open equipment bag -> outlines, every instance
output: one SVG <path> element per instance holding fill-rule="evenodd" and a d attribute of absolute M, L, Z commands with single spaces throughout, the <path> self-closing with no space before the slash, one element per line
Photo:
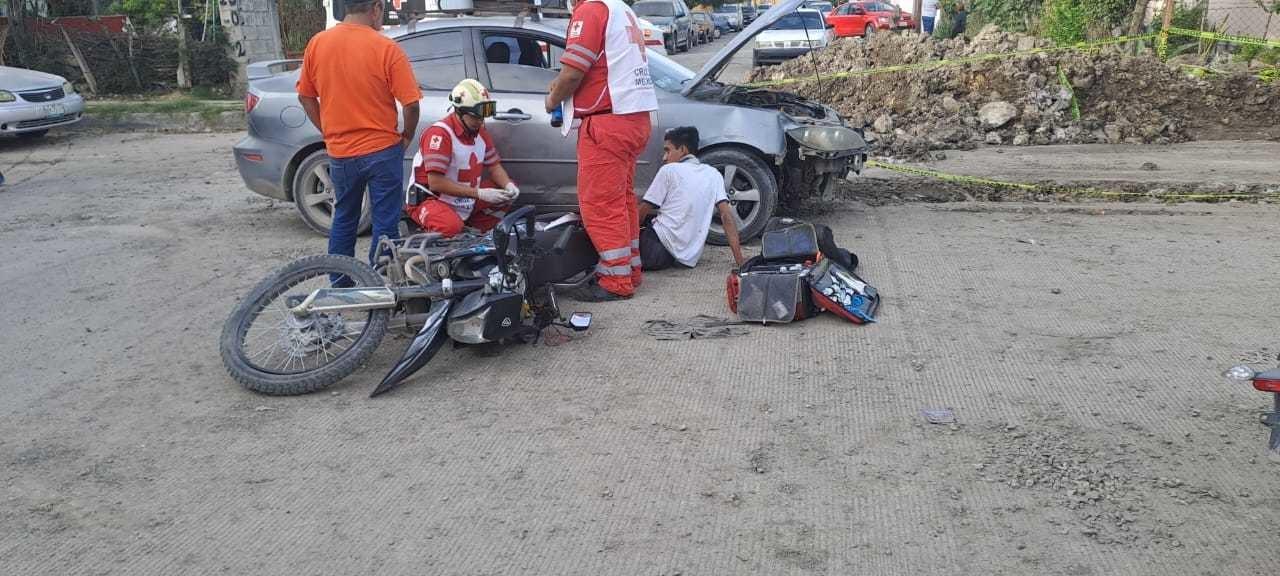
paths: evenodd
<path fill-rule="evenodd" d="M 786 218 L 771 218 L 761 239 L 762 247 L 761 254 L 748 260 L 727 277 L 726 292 L 729 308 L 744 322 L 784 323 L 805 319 L 826 310 L 857 324 L 872 323 L 879 304 L 879 296 L 876 290 L 852 272 L 858 262 L 857 256 L 835 245 L 831 228 Z"/>
<path fill-rule="evenodd" d="M 857 324 L 872 323 L 880 302 L 878 291 L 855 274 L 831 259 L 823 259 L 809 271 L 808 282 L 814 304 L 818 307 Z"/>
<path fill-rule="evenodd" d="M 803 263 L 767 263 L 760 257 L 752 257 L 738 270 L 729 275 L 727 290 L 729 307 L 745 322 L 776 323 L 786 323 L 812 316 L 815 312 L 808 283 L 809 266 Z"/>

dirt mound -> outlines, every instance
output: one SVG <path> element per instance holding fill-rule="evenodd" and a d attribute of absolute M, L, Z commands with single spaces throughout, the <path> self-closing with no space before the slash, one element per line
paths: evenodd
<path fill-rule="evenodd" d="M 978 61 L 926 70 L 911 70 L 791 84 L 781 87 L 832 105 L 855 126 L 864 126 L 881 154 L 917 158 L 931 150 L 975 147 L 978 143 L 1023 145 L 1063 143 L 1166 143 L 1221 136 L 1231 130 L 1256 129 L 1274 134 L 1280 125 L 1280 85 L 1266 85 L 1246 73 L 1195 78 L 1153 57 L 1131 55 L 1118 45 L 1091 52 L 1060 51 Z M 986 28 L 971 40 L 955 39 L 940 41 L 919 34 L 881 34 L 870 39 L 841 39 L 826 49 L 771 68 L 758 68 L 752 72 L 751 81 L 792 79 L 943 60 L 953 60 L 1051 47 L 1048 40 Z M 1077 120 L 1072 109 L 1073 92 L 1081 115 Z M 1071 87 L 1060 82 L 1059 69 Z"/>

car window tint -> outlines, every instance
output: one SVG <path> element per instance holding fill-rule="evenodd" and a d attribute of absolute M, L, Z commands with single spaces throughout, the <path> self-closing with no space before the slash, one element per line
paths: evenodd
<path fill-rule="evenodd" d="M 450 90 L 459 82 L 466 77 L 465 70 L 462 33 L 458 31 L 451 31 L 414 36 L 400 42 L 410 61 L 411 67 L 420 86 L 425 89 L 438 90 Z"/>
<path fill-rule="evenodd" d="M 492 90 L 506 92 L 545 93 L 550 84 L 558 74 L 563 47 L 553 44 L 544 38 L 514 33 L 486 33 L 482 41 L 485 51 L 484 61 L 487 66 Z"/>

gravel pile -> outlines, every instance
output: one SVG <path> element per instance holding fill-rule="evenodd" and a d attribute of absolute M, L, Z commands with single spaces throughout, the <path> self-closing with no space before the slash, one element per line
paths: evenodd
<path fill-rule="evenodd" d="M 1061 51 L 1026 55 L 931 69 L 886 73 L 785 85 L 781 88 L 833 105 L 854 126 L 864 126 L 882 156 L 921 157 L 933 150 L 970 148 L 979 145 L 1036 145 L 1066 143 L 1166 143 L 1220 137 L 1224 128 L 1270 128 L 1280 127 L 1280 83 L 1269 85 L 1246 73 L 1193 77 L 1179 68 L 1147 55 L 1135 56 L 1118 44 L 1091 52 Z M 859 38 L 840 39 L 828 48 L 775 67 L 756 68 L 751 81 L 809 78 L 821 75 L 1051 47 L 1045 39 L 1004 32 L 990 25 L 971 40 L 959 38 L 940 41 L 913 33 L 874 35 L 869 42 Z M 1081 113 L 1077 120 L 1072 111 L 1073 93 Z M 1065 76 L 1069 87 L 1060 81 L 1059 69 Z"/>

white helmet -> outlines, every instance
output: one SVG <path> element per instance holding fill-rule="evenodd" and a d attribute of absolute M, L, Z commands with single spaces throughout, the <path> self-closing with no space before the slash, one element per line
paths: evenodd
<path fill-rule="evenodd" d="M 458 83 L 452 90 L 450 96 L 450 101 L 458 112 L 467 113 L 481 118 L 492 117 L 496 112 L 496 103 L 491 97 L 489 92 L 481 83 L 474 79 L 467 78 Z"/>

